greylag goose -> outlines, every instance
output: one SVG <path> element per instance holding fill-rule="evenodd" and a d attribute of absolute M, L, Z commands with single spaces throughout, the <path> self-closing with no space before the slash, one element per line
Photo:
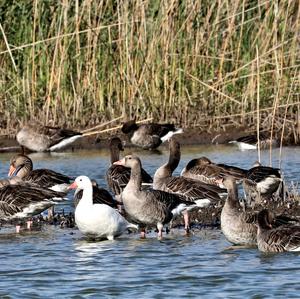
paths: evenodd
<path fill-rule="evenodd" d="M 193 179 L 198 180 L 205 183 L 218 186 L 224 188 L 221 183 L 223 178 L 227 176 L 231 176 L 237 180 L 241 180 L 245 177 L 247 170 L 242 169 L 237 167 L 223 164 L 216 164 L 212 162 L 212 161 L 205 157 L 199 157 L 201 158 L 191 160 L 184 168 L 181 173 L 182 176 Z"/>
<path fill-rule="evenodd" d="M 228 178 L 223 179 L 223 184 L 227 187 L 228 195 L 222 210 L 221 215 L 221 229 L 227 240 L 232 243 L 238 245 L 243 245 L 252 246 L 257 244 L 257 223 L 258 211 L 251 210 L 251 212 L 244 211 L 244 209 L 240 206 L 238 196 L 237 186 L 235 182 L 234 178 L 226 177 Z M 274 218 L 271 224 L 275 227 L 279 227 L 283 225 L 296 222 L 296 220 L 283 215 Z"/>
<path fill-rule="evenodd" d="M 31 159 L 27 155 L 19 154 L 11 158 L 10 163 L 10 167 L 9 171 L 8 176 L 15 176 L 22 179 L 24 182 L 33 183 L 41 187 L 51 189 L 55 191 L 67 192 L 69 184 L 70 184 L 72 179 L 70 177 L 48 169 L 39 169 L 33 170 L 33 164 Z"/>
<path fill-rule="evenodd" d="M 99 187 L 97 183 L 93 180 L 91 180 L 93 189 L 93 204 L 105 204 L 113 208 L 117 209 L 119 203 L 115 200 L 113 198 L 110 193 L 106 190 L 102 188 Z M 75 191 L 74 196 L 74 204 L 75 208 L 76 208 L 83 195 L 83 190 L 82 190 L 79 188 Z"/>
<path fill-rule="evenodd" d="M 105 204 L 93 203 L 93 187 L 91 182 L 89 178 L 85 176 L 78 176 L 75 181 L 69 188 L 72 189 L 79 189 L 83 191 L 81 200 L 79 202 L 75 210 L 75 221 L 80 231 L 84 234 L 91 237 L 96 238 L 106 238 L 109 240 L 114 240 L 114 238 L 119 236 L 128 229 L 132 228 L 137 230 L 139 228 L 135 225 L 130 223 L 124 218 L 113 208 Z"/>
<path fill-rule="evenodd" d="M 49 189 L 43 189 L 36 187 L 32 186 L 20 185 L 8 185 L 0 188 L 0 220 L 5 221 L 27 218 L 38 214 L 57 203 L 66 200 L 63 193 L 54 191 Z M 16 226 L 17 232 L 19 232 L 20 227 Z M 31 226 L 31 222 L 28 223 L 28 229 Z"/>
<path fill-rule="evenodd" d="M 265 209 L 261 211 L 258 215 L 258 224 L 257 239 L 258 249 L 263 252 L 275 252 L 296 251 L 300 251 L 300 225 L 283 225 L 273 229 L 272 221 L 274 217 L 271 212 Z"/>
<path fill-rule="evenodd" d="M 123 133 L 128 135 L 132 144 L 133 144 L 144 149 L 155 149 L 162 143 L 169 139 L 172 135 L 181 133 L 184 131 L 180 128 L 176 128 L 173 124 L 162 124 L 154 123 L 144 124 L 140 125 L 136 124 L 135 120 L 132 120 L 125 123 L 121 129 Z"/>
<path fill-rule="evenodd" d="M 247 171 L 246 176 L 243 181 L 243 184 L 246 195 L 247 200 L 249 205 L 261 204 L 262 200 L 266 200 L 271 198 L 275 193 L 281 191 L 282 186 L 283 182 L 279 169 L 274 168 L 265 166 L 255 166 Z"/>
<path fill-rule="evenodd" d="M 111 165 L 106 174 L 106 178 L 109 188 L 114 194 L 117 198 L 121 193 L 123 189 L 127 184 L 129 182 L 131 170 L 128 168 L 121 165 L 112 164 L 120 159 L 120 151 L 124 150 L 121 140 L 117 136 L 111 139 L 109 147 L 110 147 L 110 151 Z M 153 181 L 151 176 L 142 168 L 142 183 L 151 184 Z"/>
<path fill-rule="evenodd" d="M 172 176 L 173 171 L 177 168 L 180 160 L 180 144 L 172 138 L 169 143 L 169 147 L 170 153 L 168 162 L 156 170 L 155 175 L 154 174 L 153 188 L 155 189 L 162 190 L 167 192 L 176 193 L 185 196 L 186 200 L 197 202 L 201 207 L 203 202 L 207 203 L 211 201 L 220 201 L 220 197 L 217 193 L 226 192 L 226 190 L 222 189 L 217 186 L 211 185 L 206 184 L 189 178 Z"/>
<path fill-rule="evenodd" d="M 228 195 L 227 197 L 221 213 L 221 229 L 224 235 L 228 241 L 234 244 L 239 245 L 256 245 L 257 241 L 256 238 L 257 232 L 257 228 L 255 224 L 255 218 L 254 214 L 248 213 L 243 210 L 239 203 L 237 187 L 234 178 L 225 178 L 223 181 L 224 186 L 227 188 Z"/>
<path fill-rule="evenodd" d="M 43 126 L 36 124 L 29 124 L 25 126 L 17 133 L 16 138 L 18 142 L 21 146 L 25 147 L 32 151 L 40 152 L 49 151 L 55 151 L 60 149 L 72 143 L 83 135 L 79 132 L 76 132 L 71 130 L 59 128 L 60 127 Z"/>
<path fill-rule="evenodd" d="M 245 150 L 250 150 L 257 149 L 258 147 L 258 141 L 257 134 L 255 134 L 251 135 L 243 136 L 232 141 L 229 141 L 229 143 L 236 144 L 240 150 L 244 151 Z M 273 147 L 277 147 L 277 141 L 274 139 L 270 139 L 267 134 L 261 132 L 259 136 L 260 144 L 260 148 L 263 149 L 269 148 L 271 143 Z"/>
<path fill-rule="evenodd" d="M 116 165 L 120 165 L 131 168 L 131 175 L 128 183 L 121 194 L 121 196 L 125 210 L 132 220 L 143 227 L 150 225 L 156 225 L 158 230 L 158 237 L 162 239 L 162 232 L 163 226 L 171 221 L 174 216 L 183 212 L 184 215 L 188 215 L 188 209 L 196 207 L 194 203 L 186 200 L 182 196 L 158 190 L 141 190 L 141 162 L 139 158 L 131 155 L 129 155 L 114 163 Z"/>

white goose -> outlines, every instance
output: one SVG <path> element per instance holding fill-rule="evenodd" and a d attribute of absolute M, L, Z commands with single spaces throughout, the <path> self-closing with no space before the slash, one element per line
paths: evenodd
<path fill-rule="evenodd" d="M 79 229 L 83 234 L 96 238 L 101 238 L 105 239 L 112 240 L 116 237 L 119 236 L 129 228 L 138 229 L 136 225 L 130 223 L 124 218 L 115 210 L 109 206 L 105 204 L 93 204 L 93 189 L 92 184 L 90 180 L 87 176 L 80 176 L 76 178 L 74 183 L 70 185 L 69 189 L 78 189 L 83 190 L 83 195 L 75 210 L 75 221 Z"/>

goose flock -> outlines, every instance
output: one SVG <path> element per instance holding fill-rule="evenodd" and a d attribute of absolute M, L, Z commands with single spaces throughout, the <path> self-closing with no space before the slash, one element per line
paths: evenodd
<path fill-rule="evenodd" d="M 260 251 L 269 252 L 300 251 L 300 227 L 298 215 L 277 215 L 276 211 L 268 210 L 268 202 L 284 200 L 284 185 L 280 170 L 258 164 L 247 170 L 231 165 L 215 163 L 205 157 L 196 158 L 187 163 L 179 176 L 172 175 L 180 162 L 180 143 L 172 135 L 182 133 L 182 130 L 171 124 L 158 124 L 154 123 L 139 125 L 133 120 L 124 124 L 121 131 L 129 137 L 132 143 L 144 149 L 155 149 L 163 142 L 169 141 L 169 160 L 156 170 L 153 178 L 143 169 L 141 159 L 134 154 L 120 157 L 120 152 L 124 150 L 123 143 L 119 137 L 112 137 L 109 146 L 111 164 L 106 173 L 106 179 L 109 191 L 97 185 L 95 181 L 86 176 L 80 176 L 76 178 L 47 169 L 33 169 L 32 160 L 24 154 L 17 154 L 11 158 L 8 173 L 8 178 L 0 180 L 0 222 L 16 223 L 16 232 L 19 233 L 22 229 L 20 225 L 25 220 L 27 224 L 27 229 L 31 229 L 33 217 L 50 208 L 49 218 L 54 216 L 53 207 L 58 203 L 69 200 L 66 195 L 70 190 L 74 189 L 75 222 L 81 233 L 90 238 L 112 240 L 128 231 L 139 231 L 142 238 L 145 238 L 149 229 L 156 228 L 159 239 L 163 238 L 163 232 L 169 230 L 175 217 L 182 216 L 186 235 L 190 234 L 193 228 L 190 218 L 191 211 L 197 210 L 214 209 L 218 206 L 222 206 L 220 217 L 221 230 L 228 241 L 234 245 L 257 246 Z M 32 126 L 25 126 L 17 135 L 17 139 L 21 146 L 34 151 L 52 151 L 80 137 L 81 133 L 52 127 L 36 128 Z M 244 197 L 239 196 L 240 190 L 244 190 Z"/>

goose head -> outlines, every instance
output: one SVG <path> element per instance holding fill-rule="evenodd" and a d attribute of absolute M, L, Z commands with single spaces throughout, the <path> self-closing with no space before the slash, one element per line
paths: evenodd
<path fill-rule="evenodd" d="M 110 144 L 109 145 L 111 149 L 115 149 L 120 151 L 124 151 L 124 148 L 121 140 L 119 139 L 121 138 L 115 137 L 110 140 Z"/>
<path fill-rule="evenodd" d="M 19 173 L 20 177 L 25 176 L 28 172 L 32 171 L 33 167 L 32 161 L 28 156 L 21 154 L 20 154 L 13 156 L 10 160 L 10 167 L 9 171 L 8 176 L 18 175 Z"/>
<path fill-rule="evenodd" d="M 274 220 L 274 214 L 270 211 L 266 209 L 264 209 L 258 213 L 257 219 L 258 225 L 260 228 L 267 229 L 272 229 L 272 223 Z"/>
<path fill-rule="evenodd" d="M 127 155 L 122 159 L 113 163 L 115 165 L 121 165 L 133 169 L 131 168 L 136 168 L 141 167 L 141 163 L 140 159 L 136 156 L 132 155 Z"/>
<path fill-rule="evenodd" d="M 138 127 L 138 125 L 137 125 L 135 120 L 131 120 L 123 124 L 122 129 L 121 127 L 121 131 L 125 134 L 131 133 L 131 132 L 135 131 Z"/>
<path fill-rule="evenodd" d="M 75 181 L 67 188 L 71 189 L 75 189 L 82 190 L 86 188 L 88 188 L 92 186 L 92 183 L 90 179 L 86 176 L 80 176 L 75 179 Z"/>

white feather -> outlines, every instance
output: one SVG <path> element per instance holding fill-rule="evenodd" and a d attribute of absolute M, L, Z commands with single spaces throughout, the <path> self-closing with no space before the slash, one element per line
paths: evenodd
<path fill-rule="evenodd" d="M 169 131 L 167 134 L 160 138 L 162 142 L 164 142 L 168 140 L 175 134 L 179 134 L 183 133 L 183 132 L 182 128 L 178 128 L 178 129 L 175 130 L 177 131 Z"/>
<path fill-rule="evenodd" d="M 258 183 L 257 184 L 257 189 L 260 193 L 264 194 L 264 193 L 268 192 L 268 191 L 270 187 L 271 186 L 275 184 L 279 181 L 281 181 L 281 179 L 275 176 L 268 176 L 267 178 L 262 181 Z"/>
<path fill-rule="evenodd" d="M 50 151 L 54 151 L 62 148 L 68 145 L 69 144 L 73 143 L 74 141 L 82 137 L 82 135 L 77 135 L 64 139 L 60 142 L 56 144 L 49 148 Z"/>

